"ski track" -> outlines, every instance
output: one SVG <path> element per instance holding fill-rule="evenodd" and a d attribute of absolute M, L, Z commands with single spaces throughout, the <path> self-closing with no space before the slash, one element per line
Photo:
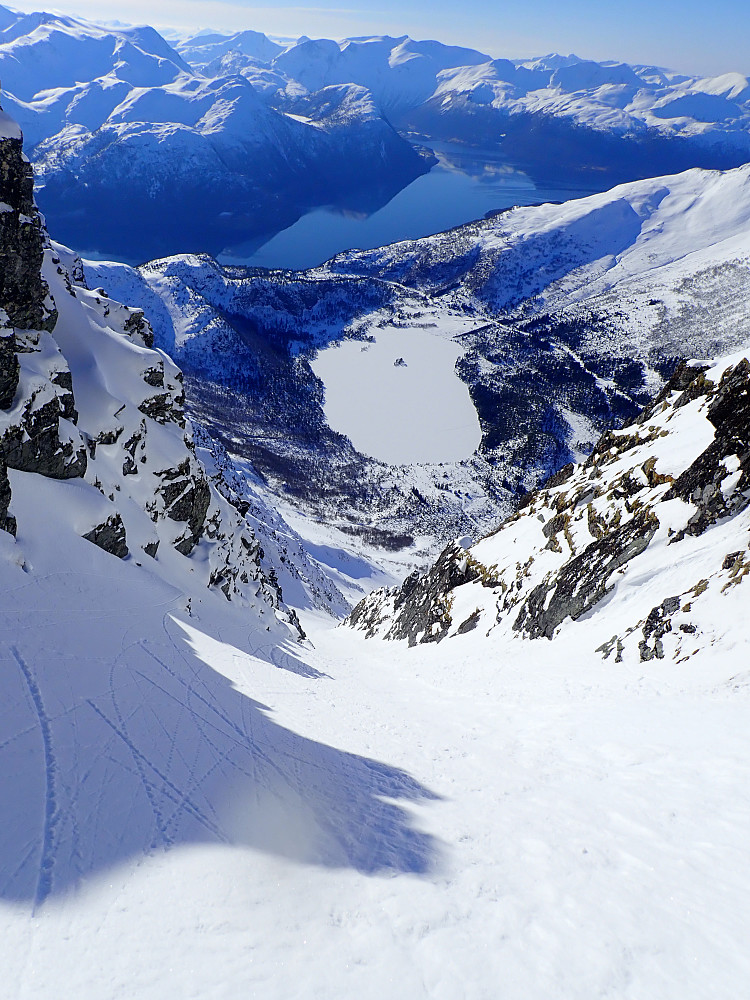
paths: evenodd
<path fill-rule="evenodd" d="M 34 910 L 42 905 L 51 893 L 53 885 L 53 872 L 55 864 L 55 829 L 59 820 L 57 808 L 56 781 L 56 763 L 50 721 L 45 709 L 40 688 L 32 670 L 26 663 L 15 646 L 11 646 L 10 651 L 22 673 L 38 719 L 43 748 L 46 790 L 44 797 L 44 814 L 41 839 L 41 849 L 38 878 L 34 901 Z"/>

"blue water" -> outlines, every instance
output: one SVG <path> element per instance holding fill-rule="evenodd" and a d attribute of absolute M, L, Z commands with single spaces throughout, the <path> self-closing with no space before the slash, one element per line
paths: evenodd
<path fill-rule="evenodd" d="M 349 214 L 335 208 L 319 208 L 305 215 L 293 225 L 278 233 L 249 255 L 244 255 L 240 247 L 219 256 L 221 263 L 280 268 L 301 269 L 316 266 L 340 252 L 351 249 L 371 249 L 402 240 L 430 235 L 482 217 L 489 212 L 514 206 L 566 200 L 591 194 L 594 189 L 576 187 L 538 188 L 526 174 L 512 167 L 495 153 L 444 143 L 430 143 L 440 161 L 437 165 L 403 189 L 384 206 L 369 216 Z"/>

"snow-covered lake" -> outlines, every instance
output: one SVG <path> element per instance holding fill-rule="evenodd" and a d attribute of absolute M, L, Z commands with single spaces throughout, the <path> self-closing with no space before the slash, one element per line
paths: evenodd
<path fill-rule="evenodd" d="M 313 370 L 325 385 L 324 411 L 330 427 L 348 437 L 356 449 L 376 459 L 393 464 L 430 463 L 457 461 L 471 456 L 481 441 L 481 431 L 477 414 L 466 386 L 455 373 L 455 364 L 462 352 L 458 344 L 429 331 L 386 328 L 374 332 L 375 342 L 345 341 L 321 351 L 312 363 Z"/>

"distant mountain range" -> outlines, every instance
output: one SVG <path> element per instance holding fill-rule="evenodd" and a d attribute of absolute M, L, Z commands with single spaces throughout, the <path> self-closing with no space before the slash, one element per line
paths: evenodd
<path fill-rule="evenodd" d="M 494 149 L 537 180 L 583 179 L 592 187 L 693 167 L 729 168 L 750 158 L 750 85 L 739 73 L 701 80 L 650 67 L 594 62 L 554 55 L 518 63 L 438 42 L 385 37 L 333 41 L 302 38 L 286 48 L 256 32 L 199 36 L 172 47 L 153 28 L 107 28 L 51 13 L 19 14 L 2 7 L 0 11 L 0 71 L 6 107 L 21 124 L 37 174 L 39 202 L 63 240 L 84 250 L 135 261 L 193 249 L 211 252 L 269 237 L 315 206 L 329 205 L 364 214 L 375 210 L 435 162 L 424 146 L 444 138 Z"/>
<path fill-rule="evenodd" d="M 3 11 L 8 24 L 0 34 L 0 70 L 6 107 L 21 124 L 38 175 L 40 204 L 67 242 L 82 248 L 141 260 L 178 249 L 213 250 L 288 226 L 313 205 L 336 203 L 349 210 L 372 211 L 431 165 L 429 155 L 415 151 L 380 114 L 368 93 L 356 86 L 328 88 L 321 97 L 314 119 L 270 108 L 241 74 L 205 76 L 195 71 L 151 28 L 110 30 L 50 14 L 19 16 Z"/>

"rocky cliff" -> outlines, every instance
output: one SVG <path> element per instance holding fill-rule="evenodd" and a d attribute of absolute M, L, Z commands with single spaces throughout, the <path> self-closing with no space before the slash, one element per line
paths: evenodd
<path fill-rule="evenodd" d="M 468 549 L 451 542 L 428 573 L 411 575 L 399 589 L 381 590 L 365 598 L 350 615 L 348 624 L 373 636 L 406 640 L 411 644 L 437 642 L 478 629 L 531 639 L 552 639 L 564 628 L 579 628 L 582 642 L 605 640 L 597 647 L 604 657 L 688 658 L 708 641 L 723 617 L 735 615 L 738 591 L 750 569 L 750 363 L 742 353 L 712 365 L 704 363 L 681 364 L 660 395 L 630 424 L 603 434 L 585 463 L 565 466 L 539 490 L 527 495 L 521 509 L 492 534 Z M 611 625 L 615 634 L 603 636 Z"/>
<path fill-rule="evenodd" d="M 164 353 L 152 349 L 153 334 L 142 312 L 111 300 L 103 289 L 88 290 L 77 256 L 49 239 L 33 199 L 31 168 L 23 153 L 21 133 L 5 115 L 0 120 L 0 526 L 22 542 L 35 529 L 24 498 L 37 491 L 40 478 L 69 485 L 56 493 L 56 508 L 47 514 L 58 522 L 61 535 L 72 532 L 115 558 L 146 561 L 155 573 L 197 595 L 203 586 L 288 624 L 299 635 L 296 615 L 284 608 L 275 575 L 263 563 L 264 553 L 241 507 L 220 494 L 197 457 L 192 428 L 185 414 L 181 372 Z"/>

